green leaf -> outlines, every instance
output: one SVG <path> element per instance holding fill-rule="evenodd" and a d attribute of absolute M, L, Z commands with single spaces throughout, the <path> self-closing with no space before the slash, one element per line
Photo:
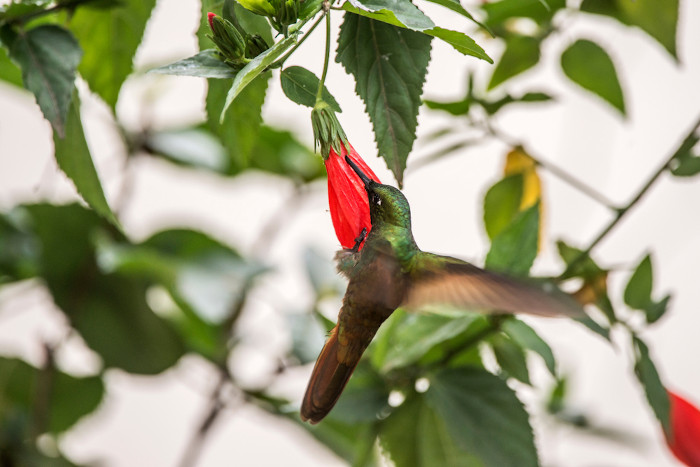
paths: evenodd
<path fill-rule="evenodd" d="M 122 0 L 115 7 L 107 9 L 87 5 L 77 8 L 69 23 L 72 30 L 84 48 L 85 54 L 79 68 L 81 76 L 88 82 L 90 89 L 96 93 L 114 110 L 121 86 L 133 70 L 133 58 L 142 39 L 146 25 L 156 0 Z"/>
<path fill-rule="evenodd" d="M 582 259 L 579 259 L 584 252 L 580 249 L 570 246 L 560 239 L 557 243 L 558 252 L 560 256 L 564 261 L 567 267 L 575 261 L 577 262 L 576 266 L 573 269 L 564 279 L 568 279 L 574 277 L 580 277 L 586 279 L 594 278 L 600 275 L 603 271 L 593 260 L 587 253 Z"/>
<path fill-rule="evenodd" d="M 51 6 L 52 0 L 22 0 L 20 1 L 12 1 L 8 4 L 0 6 L 0 24 L 2 23 L 15 21 L 20 19 L 24 16 L 35 14 L 44 10 Z"/>
<path fill-rule="evenodd" d="M 429 1 L 447 8 L 469 19 L 480 25 L 468 11 L 464 9 L 459 0 L 427 0 Z"/>
<path fill-rule="evenodd" d="M 467 115 L 473 101 L 471 98 L 467 97 L 465 99 L 449 102 L 442 102 L 430 100 L 424 100 L 423 103 L 430 109 L 444 111 L 455 116 Z"/>
<path fill-rule="evenodd" d="M 340 397 L 336 405 L 327 417 L 349 423 L 375 422 L 382 413 L 386 413 L 389 409 L 389 389 L 382 378 L 367 361 L 361 361 Z"/>
<path fill-rule="evenodd" d="M 509 79 L 529 69 L 538 64 L 540 57 L 540 40 L 537 38 L 519 35 L 512 35 L 506 41 L 506 47 L 501 57 L 494 70 L 488 85 L 489 91 Z"/>
<path fill-rule="evenodd" d="M 319 80 L 311 71 L 299 66 L 294 66 L 286 68 L 282 71 L 280 76 L 282 89 L 287 97 L 294 102 L 298 104 L 313 108 L 316 102 L 316 95 L 319 84 Z M 330 105 L 333 110 L 338 113 L 342 112 L 340 106 L 324 85 L 322 96 L 323 100 Z"/>
<path fill-rule="evenodd" d="M 624 300 L 627 305 L 635 309 L 644 309 L 652 300 L 651 298 L 653 277 L 651 259 L 648 253 L 642 260 L 635 270 L 628 282 L 624 292 Z"/>
<path fill-rule="evenodd" d="M 485 371 L 467 367 L 441 370 L 430 379 L 431 385 L 426 395 L 429 404 L 444 421 L 448 430 L 456 445 L 481 460 L 485 466 L 519 466 L 538 466 L 537 454 L 527 413 L 513 392 L 503 380 Z"/>
<path fill-rule="evenodd" d="M 209 86 L 206 103 L 209 125 L 213 132 L 218 135 L 228 152 L 230 160 L 229 173 L 235 174 L 249 167 L 254 147 L 260 139 L 259 134 L 262 121 L 262 108 L 265 99 L 270 73 L 264 73 L 246 87 L 226 111 L 222 114 L 223 105 L 230 86 L 231 80 L 208 80 Z M 223 122 L 220 121 L 220 115 L 224 115 Z"/>
<path fill-rule="evenodd" d="M 365 15 L 365 13 L 377 13 L 384 18 L 382 21 L 398 26 L 402 26 L 415 31 L 422 31 L 433 28 L 436 25 L 412 3 L 408 0 L 350 0 L 344 4 L 342 8 L 353 13 L 361 15 Z M 380 19 L 377 15 L 374 19 Z M 350 8 L 351 4 L 354 8 Z"/>
<path fill-rule="evenodd" d="M 550 347 L 529 325 L 518 319 L 513 318 L 504 321 L 501 328 L 511 339 L 521 347 L 535 352 L 540 355 L 552 375 L 556 375 L 556 363 L 554 355 Z"/>
<path fill-rule="evenodd" d="M 163 66 L 150 70 L 150 72 L 164 74 L 184 76 L 190 76 L 221 79 L 232 78 L 236 76 L 237 71 L 220 59 L 219 53 L 213 49 L 206 49 L 191 57 Z"/>
<path fill-rule="evenodd" d="M 76 74 L 76 69 L 81 60 L 82 52 L 78 43 L 71 33 L 64 28 L 54 25 L 44 25 L 25 31 L 19 31 L 10 45 L 10 56 L 22 68 L 22 77 L 25 88 L 29 90 L 35 95 L 37 102 L 45 117 L 51 124 L 57 134 L 62 137 L 66 134 L 66 121 Z"/>
<path fill-rule="evenodd" d="M 309 148 L 299 142 L 291 132 L 277 130 L 266 126 L 262 126 L 252 151 L 254 155 L 250 162 L 250 168 L 285 176 L 297 182 L 306 182 L 326 176 L 325 169 L 321 158 Z"/>
<path fill-rule="evenodd" d="M 693 133 L 687 137 L 678 149 L 670 165 L 671 171 L 675 176 L 692 176 L 700 173 L 700 151 L 697 145 L 698 141 L 700 141 L 700 135 Z"/>
<path fill-rule="evenodd" d="M 229 161 L 226 149 L 217 138 L 208 131 L 200 128 L 185 128 L 185 129 L 154 132 L 146 135 L 145 145 L 149 151 L 157 154 L 175 163 L 187 166 L 203 168 L 222 173 L 228 169 Z"/>
<path fill-rule="evenodd" d="M 74 204 L 64 206 L 34 205 L 26 207 L 33 220 L 35 230 L 41 245 L 41 273 L 57 305 L 67 316 L 71 325 L 81 336 L 87 345 L 100 355 L 106 367 L 116 367 L 132 373 L 143 374 L 157 374 L 169 368 L 184 354 L 184 346 L 175 331 L 151 310 L 146 301 L 146 293 L 150 286 L 148 281 L 126 274 L 104 272 L 99 268 L 93 244 L 93 240 L 98 232 L 110 231 L 109 226 L 103 222 L 92 212 Z"/>
<path fill-rule="evenodd" d="M 488 16 L 484 22 L 487 26 L 494 28 L 502 28 L 505 22 L 512 18 L 529 18 L 541 25 L 549 22 L 557 11 L 566 6 L 566 0 L 500 0 L 502 1 L 483 3 L 482 8 Z"/>
<path fill-rule="evenodd" d="M 438 27 L 423 31 L 423 33 L 440 39 L 451 45 L 454 49 L 463 54 L 476 57 L 486 61 L 492 64 L 493 60 L 486 53 L 472 38 L 463 33 Z"/>
<path fill-rule="evenodd" d="M 622 115 L 626 115 L 625 103 L 622 89 L 619 82 L 613 61 L 602 47 L 591 41 L 580 39 L 570 46 L 563 53 L 561 57 L 561 65 L 564 72 L 569 79 L 583 88 L 599 96 L 622 113 Z"/>
<path fill-rule="evenodd" d="M 666 433 L 670 433 L 670 404 L 667 392 L 661 381 L 655 366 L 649 355 L 649 350 L 645 343 L 639 338 L 634 336 L 633 340 L 635 352 L 635 365 L 634 370 L 636 375 L 644 390 L 647 400 Z"/>
<path fill-rule="evenodd" d="M 527 103 L 546 102 L 554 99 L 551 95 L 541 92 L 528 92 L 519 97 L 515 97 L 509 94 L 492 101 L 480 101 L 479 103 L 489 115 L 493 115 L 503 108 L 504 106 L 516 103 Z"/>
<path fill-rule="evenodd" d="M 657 321 L 666 313 L 669 301 L 671 300 L 671 295 L 667 295 L 658 302 L 653 302 L 644 309 L 647 323 L 651 324 Z"/>
<path fill-rule="evenodd" d="M 18 87 L 23 87 L 21 70 L 11 61 L 5 48 L 0 46 L 0 80 Z"/>
<path fill-rule="evenodd" d="M 448 430 L 443 418 L 427 403 L 425 395 L 413 394 L 381 424 L 380 441 L 381 445 L 388 453 L 396 467 L 433 467 L 456 466 L 479 466 L 483 465 L 478 459 L 458 446 Z"/>
<path fill-rule="evenodd" d="M 523 176 L 521 172 L 504 178 L 499 181 L 490 188 L 487 192 L 484 199 L 484 223 L 487 234 L 490 240 L 492 240 L 512 223 L 519 213 L 523 191 Z"/>
<path fill-rule="evenodd" d="M 529 271 L 537 255 L 539 232 L 540 207 L 538 202 L 518 215 L 509 226 L 500 232 L 493 238 L 491 246 L 485 262 L 487 269 L 491 269 L 508 272 L 515 275 L 525 276 Z"/>
<path fill-rule="evenodd" d="M 444 41 L 450 45 L 456 50 L 465 55 L 470 55 L 485 60 L 490 63 L 494 62 L 486 53 L 472 38 L 461 32 L 450 30 L 435 26 L 429 28 L 409 26 L 397 18 L 393 12 L 389 10 L 368 11 L 357 7 L 350 2 L 346 2 L 342 7 L 346 11 L 373 20 L 385 23 L 391 25 L 423 33 L 429 36 L 438 38 Z"/>
<path fill-rule="evenodd" d="M 289 48 L 295 44 L 297 40 L 296 35 L 292 35 L 276 43 L 267 50 L 253 59 L 243 68 L 236 75 L 226 97 L 226 100 L 220 116 L 220 122 L 223 123 L 226 117 L 227 111 L 235 99 L 245 88 L 249 84 L 266 70 L 268 66 L 283 55 Z"/>
<path fill-rule="evenodd" d="M 679 8 L 679 0 L 673 0 L 658 1 L 653 0 L 584 0 L 581 5 L 581 11 L 610 16 L 626 25 L 637 26 L 659 42 L 673 57 L 677 59 L 676 37 Z"/>
<path fill-rule="evenodd" d="M 611 343 L 610 328 L 604 327 L 599 324 L 588 316 L 581 318 L 577 318 L 574 320 L 585 326 L 590 330 L 599 335 Z"/>
<path fill-rule="evenodd" d="M 492 347 L 498 364 L 508 377 L 512 377 L 526 384 L 531 385 L 526 358 L 523 348 L 512 340 L 500 334 L 491 338 L 490 341 Z"/>
<path fill-rule="evenodd" d="M 35 277 L 38 273 L 38 246 L 35 238 L 26 225 L 26 220 L 20 211 L 16 209 L 7 214 L 0 214 L 0 245 L 4 246 L 0 250 L 0 285 Z"/>
<path fill-rule="evenodd" d="M 351 465 L 366 467 L 377 464 L 366 457 L 371 455 L 377 435 L 377 429 L 375 423 L 348 423 L 327 416 L 323 421 L 316 425 L 301 422 L 298 414 L 293 414 L 293 421 L 297 423 L 323 444 Z"/>
<path fill-rule="evenodd" d="M 78 192 L 89 205 L 100 215 L 119 228 L 119 222 L 107 202 L 86 141 L 82 126 L 80 112 L 80 100 L 76 89 L 73 96 L 65 122 L 63 138 L 56 130 L 54 134 L 55 157 L 59 167 L 73 182 Z"/>
<path fill-rule="evenodd" d="M 393 329 L 390 338 L 392 344 L 388 348 L 382 362 L 374 362 L 379 365 L 382 372 L 386 372 L 412 364 L 420 359 L 433 348 L 462 333 L 477 319 L 479 315 L 471 314 L 457 318 L 453 318 L 431 314 L 405 314 L 405 318 L 400 320 L 400 324 Z"/>
<path fill-rule="evenodd" d="M 343 64 L 346 71 L 354 75 L 356 82 L 355 89 L 365 103 L 365 109 L 372 122 L 379 153 L 384 159 L 401 186 L 406 162 L 414 142 L 420 98 L 430 56 L 430 38 L 422 34 L 350 14 L 345 16 L 339 36 L 336 61 Z"/>
<path fill-rule="evenodd" d="M 8 416 L 11 410 L 21 410 L 31 414 L 39 399 L 45 398 L 46 408 L 46 428 L 48 432 L 56 434 L 67 430 L 83 417 L 92 412 L 100 405 L 104 392 L 104 384 L 100 376 L 82 377 L 75 377 L 59 371 L 54 368 L 44 369 L 38 369 L 21 360 L 4 358 L 0 357 L 0 400 L 4 401 L 0 406 L 0 421 Z"/>

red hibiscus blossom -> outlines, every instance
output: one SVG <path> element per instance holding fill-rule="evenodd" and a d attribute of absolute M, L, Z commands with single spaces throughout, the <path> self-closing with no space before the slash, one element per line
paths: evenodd
<path fill-rule="evenodd" d="M 689 402 L 670 391 L 668 391 L 671 407 L 670 418 L 671 430 L 671 434 L 666 436 L 667 442 L 670 449 L 676 458 L 689 467 L 700 467 L 700 410 Z"/>
<path fill-rule="evenodd" d="M 349 143 L 340 143 L 341 155 L 330 146 L 329 157 L 324 160 L 328 175 L 328 191 L 330 212 L 337 238 L 344 248 L 353 248 L 357 239 L 361 237 L 363 229 L 366 229 L 365 235 L 371 230 L 371 226 L 367 193 L 363 183 L 355 172 L 345 161 L 345 156 L 348 155 L 352 161 L 358 165 L 365 174 L 373 180 L 379 182 L 378 178 Z M 364 240 L 360 247 L 364 245 Z"/>

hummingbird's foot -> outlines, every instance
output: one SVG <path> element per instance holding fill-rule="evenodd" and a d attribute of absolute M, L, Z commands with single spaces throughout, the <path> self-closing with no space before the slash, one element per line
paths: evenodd
<path fill-rule="evenodd" d="M 357 253 L 359 250 L 360 246 L 367 236 L 367 228 L 363 228 L 360 234 L 356 239 L 355 237 L 355 243 L 351 250 L 353 253 Z"/>

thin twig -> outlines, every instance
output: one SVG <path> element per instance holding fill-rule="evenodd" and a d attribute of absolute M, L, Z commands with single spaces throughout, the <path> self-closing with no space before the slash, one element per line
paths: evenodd
<path fill-rule="evenodd" d="M 220 373 L 220 378 L 210 397 L 209 406 L 201 420 L 198 428 L 188 443 L 179 464 L 180 467 L 193 467 L 201 453 L 208 435 L 218 419 L 225 404 L 222 400 L 222 394 L 229 380 L 227 372 L 222 369 Z"/>
<path fill-rule="evenodd" d="M 629 211 L 629 210 L 637 204 L 665 171 L 669 169 L 671 163 L 679 154 L 688 143 L 692 139 L 696 137 L 695 133 L 700 127 L 700 117 L 691 129 L 687 134 L 683 141 L 673 153 L 650 177 L 647 181 L 627 205 L 618 209 L 615 216 L 607 226 L 603 228 L 587 248 L 571 261 L 560 277 L 565 277 L 573 271 L 576 266 L 587 257 L 591 252 L 614 228 Z"/>

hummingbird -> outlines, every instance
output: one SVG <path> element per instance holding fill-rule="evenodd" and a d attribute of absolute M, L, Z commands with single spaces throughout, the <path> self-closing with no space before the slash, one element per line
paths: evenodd
<path fill-rule="evenodd" d="M 504 314 L 519 313 L 550 317 L 560 316 L 579 317 L 583 315 L 582 307 L 567 294 L 557 290 L 547 291 L 533 284 L 498 273 L 485 270 L 459 259 L 421 251 L 415 243 L 411 228 L 410 206 L 404 195 L 396 188 L 376 182 L 365 175 L 347 155 L 345 160 L 359 176 L 365 187 L 370 208 L 371 230 L 359 236 L 353 248 L 339 251 L 336 257 L 338 271 L 349 280 L 336 326 L 332 330 L 314 366 L 302 403 L 300 413 L 302 420 L 316 424 L 330 412 L 338 400 L 360 359 L 381 325 L 398 308 L 418 309 L 429 304 L 442 304 L 472 310 Z M 364 240 L 364 248 L 358 248 Z"/>

